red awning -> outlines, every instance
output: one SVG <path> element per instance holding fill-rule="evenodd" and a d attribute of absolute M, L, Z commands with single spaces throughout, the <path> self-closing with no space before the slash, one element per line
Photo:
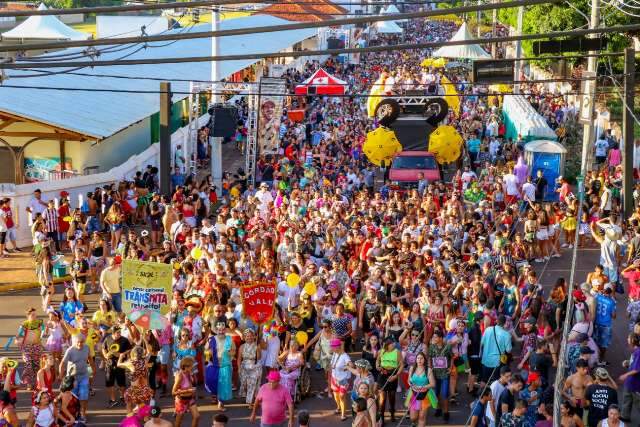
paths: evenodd
<path fill-rule="evenodd" d="M 347 83 L 331 75 L 321 68 L 317 71 L 308 79 L 301 84 L 296 86 L 295 91 L 296 95 L 344 95 Z"/>

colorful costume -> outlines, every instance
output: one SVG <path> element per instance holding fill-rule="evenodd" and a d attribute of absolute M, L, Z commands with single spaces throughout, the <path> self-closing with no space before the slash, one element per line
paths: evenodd
<path fill-rule="evenodd" d="M 232 340 L 230 336 L 225 336 L 223 347 L 221 353 L 218 348 L 218 341 L 215 335 L 209 338 L 209 346 L 211 353 L 211 360 L 205 369 L 205 388 L 208 392 L 217 397 L 218 400 L 224 402 L 232 399 L 232 363 L 230 355 L 232 344 Z"/>
<path fill-rule="evenodd" d="M 30 387 L 35 389 L 37 381 L 37 373 L 40 368 L 40 362 L 43 350 L 40 340 L 41 336 L 44 331 L 44 321 L 37 319 L 32 321 L 28 320 L 23 322 L 19 330 L 19 336 L 23 338 L 23 344 L 21 348 L 25 365 L 22 374 L 23 382 Z M 32 333 L 36 336 L 35 340 L 31 337 Z"/>
<path fill-rule="evenodd" d="M 246 403 L 252 404 L 258 387 L 259 386 L 262 373 L 262 366 L 259 360 L 257 360 L 257 345 L 254 341 L 253 343 L 245 343 L 241 348 L 242 363 L 239 368 L 240 387 L 239 388 L 239 396 L 246 396 Z"/>
<path fill-rule="evenodd" d="M 148 378 L 147 361 L 144 359 L 131 360 L 133 367 L 133 372 L 131 376 L 131 385 L 127 389 L 124 396 L 126 401 L 134 406 L 136 405 L 149 403 L 153 396 L 153 392 L 147 383 Z"/>

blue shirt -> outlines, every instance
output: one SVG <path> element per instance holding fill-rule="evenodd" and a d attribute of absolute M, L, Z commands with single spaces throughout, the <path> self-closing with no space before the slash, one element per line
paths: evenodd
<path fill-rule="evenodd" d="M 596 295 L 596 309 L 595 324 L 597 325 L 609 327 L 612 325 L 612 321 L 613 313 L 615 313 L 616 307 L 616 303 L 614 299 L 601 294 Z"/>
<path fill-rule="evenodd" d="M 500 366 L 500 355 L 512 351 L 511 334 L 499 326 L 493 326 L 487 328 L 481 339 L 482 355 L 481 361 L 484 366 L 492 368 Z"/>
<path fill-rule="evenodd" d="M 467 147 L 469 151 L 470 152 L 478 153 L 480 150 L 481 141 L 477 138 L 472 138 L 467 141 Z"/>
<path fill-rule="evenodd" d="M 478 398 L 472 405 L 472 412 L 471 417 L 476 416 L 478 421 L 476 425 L 478 427 L 486 427 L 487 425 L 485 416 L 486 408 L 486 404 L 483 404 Z"/>

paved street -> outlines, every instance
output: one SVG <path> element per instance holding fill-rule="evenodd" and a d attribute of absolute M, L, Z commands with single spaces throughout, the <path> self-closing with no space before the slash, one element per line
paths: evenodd
<path fill-rule="evenodd" d="M 0 294 L 0 306 L 2 310 L 0 317 L 0 343 L 3 347 L 9 337 L 15 334 L 17 327 L 23 316 L 25 308 L 32 306 L 39 307 L 40 299 L 36 290 Z M 116 425 L 124 415 L 124 408 L 106 409 L 107 399 L 103 387 L 104 375 L 101 371 L 97 376 L 96 387 L 97 396 L 90 401 L 90 411 L 89 426 Z M 621 361 L 628 353 L 626 346 L 626 317 L 624 313 L 625 303 L 620 297 L 620 301 L 615 328 L 612 350 L 609 354 L 611 364 L 610 371 L 615 378 L 622 372 Z M 315 426 L 326 427 L 324 426 L 349 425 L 350 421 L 341 422 L 333 413 L 333 405 L 331 400 L 314 396 L 303 401 L 299 408 L 311 410 Z M 538 272 L 542 274 L 542 282 L 547 288 L 559 277 L 569 278 L 570 252 L 566 251 L 561 259 L 552 259 L 547 266 L 537 265 Z M 594 248 L 580 251 L 577 278 L 583 280 L 598 258 L 599 250 Z M 228 414 L 233 421 L 234 426 L 242 427 L 251 425 L 248 420 L 249 412 L 246 406 L 234 400 L 228 407 Z M 449 425 L 465 425 L 469 413 L 468 409 L 469 399 L 463 399 L 459 406 L 453 406 L 451 412 L 452 417 Z M 209 426 L 215 410 L 202 390 L 199 404 L 203 415 L 202 426 Z M 27 391 L 19 393 L 19 410 L 22 417 L 26 416 L 28 397 Z M 324 387 L 323 381 L 315 371 L 311 388 L 316 391 Z M 167 418 L 172 410 L 172 402 L 168 399 L 163 399 L 159 402 L 167 411 Z M 2 351 L 2 355 L 19 358 L 17 347 L 13 346 L 6 352 Z M 97 296 L 92 294 L 89 298 L 89 313 L 95 312 Z M 441 425 L 441 420 L 430 416 L 428 420 L 428 425 Z M 56 304 L 60 298 L 62 287 L 58 286 Z M 410 425 L 406 419 L 402 425 Z"/>

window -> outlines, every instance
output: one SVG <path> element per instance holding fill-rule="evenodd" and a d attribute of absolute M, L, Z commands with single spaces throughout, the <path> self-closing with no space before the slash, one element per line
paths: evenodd
<path fill-rule="evenodd" d="M 399 156 L 393 159 L 391 167 L 397 169 L 437 169 L 435 158 L 432 156 Z"/>

